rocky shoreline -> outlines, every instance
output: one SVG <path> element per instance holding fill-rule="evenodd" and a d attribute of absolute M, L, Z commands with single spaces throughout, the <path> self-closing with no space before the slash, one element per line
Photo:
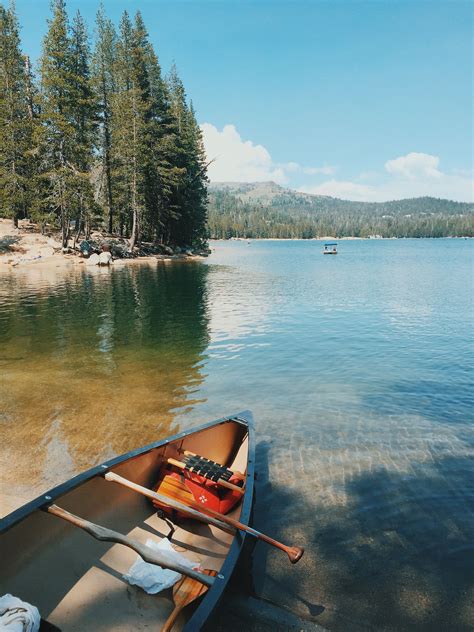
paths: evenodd
<path fill-rule="evenodd" d="M 11 220 L 0 219 L 0 266 L 6 266 L 10 267 L 35 265 L 51 265 L 58 267 L 76 265 L 86 265 L 90 266 L 99 265 L 107 266 L 114 262 L 127 263 L 194 259 L 209 256 L 209 249 L 193 249 L 189 247 L 181 248 L 158 244 L 144 243 L 130 251 L 127 239 L 96 231 L 92 233 L 89 239 L 78 241 L 67 248 L 63 248 L 58 234 L 52 231 L 42 234 L 38 226 L 26 220 L 20 221 L 18 229 L 13 226 Z"/>

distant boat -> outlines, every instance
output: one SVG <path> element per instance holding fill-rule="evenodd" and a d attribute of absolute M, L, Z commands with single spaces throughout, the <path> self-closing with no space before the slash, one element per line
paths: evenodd
<path fill-rule="evenodd" d="M 326 243 L 324 246 L 323 254 L 326 255 L 336 255 L 337 253 L 337 243 Z"/>

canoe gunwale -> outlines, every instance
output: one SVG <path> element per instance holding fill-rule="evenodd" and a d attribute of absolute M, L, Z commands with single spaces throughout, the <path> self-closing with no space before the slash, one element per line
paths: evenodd
<path fill-rule="evenodd" d="M 120 464 L 133 459 L 153 450 L 163 447 L 177 440 L 211 427 L 230 422 L 237 422 L 247 426 L 253 437 L 253 417 L 249 410 L 237 414 L 214 420 L 178 433 L 172 436 L 135 449 L 104 462 L 85 471 L 49 490 L 0 519 L 0 535 L 4 533 L 25 519 L 33 512 L 37 510 L 42 510 L 66 494 L 90 480 L 96 477 L 103 477 L 105 473 Z M 249 461 L 250 459 L 250 449 L 252 442 L 249 436 Z"/>

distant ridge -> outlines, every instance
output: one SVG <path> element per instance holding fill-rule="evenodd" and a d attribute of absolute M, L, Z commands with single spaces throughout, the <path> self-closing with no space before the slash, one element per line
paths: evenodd
<path fill-rule="evenodd" d="M 384 202 L 359 202 L 300 192 L 279 185 L 273 181 L 244 183 L 238 182 L 215 182 L 208 184 L 209 198 L 208 212 L 211 237 L 242 237 L 311 238 L 324 235 L 366 237 L 375 235 L 385 237 L 429 237 L 474 236 L 474 204 L 425 196 Z"/>
<path fill-rule="evenodd" d="M 474 212 L 474 204 L 465 202 L 457 202 L 444 198 L 437 198 L 429 196 L 422 196 L 414 198 L 405 198 L 398 200 L 393 200 L 382 202 L 368 202 L 354 201 L 323 195 L 306 193 L 282 186 L 273 181 L 253 182 L 237 182 L 227 181 L 225 182 L 209 182 L 208 187 L 209 191 L 221 191 L 225 190 L 233 194 L 243 200 L 257 199 L 263 201 L 270 201 L 279 196 L 289 196 L 304 200 L 318 199 L 325 200 L 332 200 L 339 203 L 346 204 L 354 204 L 363 206 L 368 205 L 372 207 L 376 205 L 397 204 L 407 201 L 420 200 L 432 201 L 439 205 L 439 203 L 446 203 L 450 205 L 460 205 L 468 212 Z"/>

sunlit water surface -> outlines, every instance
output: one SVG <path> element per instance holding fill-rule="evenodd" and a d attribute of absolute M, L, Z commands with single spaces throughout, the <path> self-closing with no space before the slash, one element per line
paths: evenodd
<path fill-rule="evenodd" d="M 319 242 L 217 242 L 206 262 L 119 266 L 109 270 L 42 268 L 17 269 L 0 274 L 0 398 L 2 498 L 26 500 L 98 462 L 197 423 L 248 408 L 254 412 L 257 426 L 258 477 L 255 526 L 287 542 L 304 544 L 307 551 L 299 565 L 290 567 L 284 555 L 259 544 L 253 562 L 256 593 L 334 630 L 473 630 L 473 551 L 474 498 L 473 455 L 472 241 L 464 240 L 341 241 L 337 257 L 322 256 Z"/>

